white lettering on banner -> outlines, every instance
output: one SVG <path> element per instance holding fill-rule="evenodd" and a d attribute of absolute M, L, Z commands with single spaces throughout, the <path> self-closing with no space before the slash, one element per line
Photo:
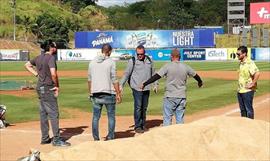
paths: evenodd
<path fill-rule="evenodd" d="M 267 11 L 263 6 L 260 11 L 257 12 L 257 14 L 258 14 L 260 18 L 266 19 L 270 19 L 270 13 L 268 13 L 268 9 Z"/>
<path fill-rule="evenodd" d="M 101 38 L 97 40 L 93 40 L 92 42 L 92 46 L 94 47 L 100 45 L 107 44 L 108 43 L 112 43 L 113 41 L 113 39 L 111 35 L 110 37 L 102 38 Z"/>
<path fill-rule="evenodd" d="M 185 51 L 184 54 L 187 55 L 187 58 L 202 58 L 202 55 L 206 53 L 203 51 Z"/>
<path fill-rule="evenodd" d="M 101 33 L 97 36 L 96 40 L 93 40 L 92 43 L 93 48 L 94 47 L 100 45 L 107 44 L 108 43 L 112 43 L 113 41 L 113 37 L 111 36 L 107 36 L 107 34 L 105 33 Z"/>
<path fill-rule="evenodd" d="M 178 32 L 173 32 L 173 46 L 189 46 L 193 45 L 194 38 L 194 34 L 193 31 L 176 31 Z"/>

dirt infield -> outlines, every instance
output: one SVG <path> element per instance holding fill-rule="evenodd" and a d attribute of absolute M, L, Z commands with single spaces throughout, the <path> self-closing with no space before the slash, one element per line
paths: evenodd
<path fill-rule="evenodd" d="M 30 148 L 38 149 L 43 152 L 49 152 L 58 148 L 48 145 L 40 145 L 40 136 L 39 121 L 32 122 L 14 124 L 5 129 L 0 130 L 0 161 L 15 160 L 27 154 Z M 74 145 L 93 140 L 91 134 L 91 113 L 83 112 L 76 110 L 66 111 L 72 113 L 74 118 L 60 120 L 61 135 Z M 211 116 L 234 116 L 239 117 L 238 103 L 212 110 L 204 111 L 190 115 L 185 116 L 185 121 L 186 123 Z M 116 139 L 131 137 L 136 137 L 136 136 L 133 130 L 133 116 L 116 116 Z M 254 98 L 255 119 L 264 120 L 270 122 L 270 93 Z M 237 73 L 232 71 L 198 71 L 202 78 L 216 78 L 220 79 L 233 80 L 237 79 Z M 146 125 L 149 130 L 158 127 L 162 125 L 162 116 L 147 116 L 147 121 Z M 59 71 L 59 76 L 72 77 L 87 77 L 87 71 Z M 6 94 L 18 96 L 25 96 L 34 95 L 35 91 L 0 91 L 0 94 Z M 0 75 L 13 76 L 31 76 L 30 73 L 21 71 L 17 72 L 12 71 L 8 72 L 0 71 Z M 107 130 L 107 118 L 103 116 L 100 121 L 100 136 L 106 136 Z M 270 80 L 270 72 L 261 72 L 260 80 Z M 119 77 L 123 75 L 123 70 L 118 73 Z"/>
<path fill-rule="evenodd" d="M 235 80 L 238 78 L 237 73 L 238 72 L 232 71 L 197 71 L 198 74 L 203 78 L 216 78 L 228 80 Z M 59 76 L 68 77 L 87 77 L 87 71 L 85 70 L 79 70 L 77 71 L 59 71 Z M 11 76 L 31 76 L 31 74 L 29 72 L 25 71 L 0 71 L 0 75 Z M 270 72 L 268 71 L 261 71 L 260 78 L 260 80 L 270 80 Z M 117 74 L 118 76 L 122 76 L 123 75 L 123 71 L 118 71 Z"/>

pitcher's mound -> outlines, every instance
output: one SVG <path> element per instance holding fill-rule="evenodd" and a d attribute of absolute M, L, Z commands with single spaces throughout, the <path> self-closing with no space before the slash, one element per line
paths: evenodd
<path fill-rule="evenodd" d="M 41 153 L 41 161 L 50 160 L 133 160 L 269 160 L 270 152 L 269 141 L 270 125 L 268 122 L 235 117 L 211 117 L 187 124 L 156 128 L 139 136 L 134 138 L 118 139 L 110 141 L 101 141 L 97 142 L 91 141 L 80 144 L 76 146 L 65 149 L 61 149 L 53 151 L 47 154 Z"/>

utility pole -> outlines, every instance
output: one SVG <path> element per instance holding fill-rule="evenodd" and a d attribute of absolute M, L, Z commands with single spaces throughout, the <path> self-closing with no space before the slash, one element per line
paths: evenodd
<path fill-rule="evenodd" d="M 16 0 L 12 0 L 11 4 L 12 2 L 13 14 L 13 40 L 16 41 Z"/>

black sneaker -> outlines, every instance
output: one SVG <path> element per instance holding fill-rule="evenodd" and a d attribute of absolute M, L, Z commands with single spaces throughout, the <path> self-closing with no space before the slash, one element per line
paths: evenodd
<path fill-rule="evenodd" d="M 44 145 L 45 144 L 50 144 L 52 140 L 51 138 L 50 138 L 46 140 L 42 140 L 40 144 Z"/>
<path fill-rule="evenodd" d="M 68 142 L 64 141 L 60 139 L 56 139 L 52 141 L 52 145 L 55 146 L 66 147 L 72 145 Z"/>
<path fill-rule="evenodd" d="M 144 130 L 140 128 L 136 128 L 135 131 L 137 133 L 144 133 Z"/>

